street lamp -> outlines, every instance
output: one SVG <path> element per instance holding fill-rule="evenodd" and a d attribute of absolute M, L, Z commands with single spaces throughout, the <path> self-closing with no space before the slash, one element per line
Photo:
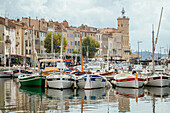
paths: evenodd
<path fill-rule="evenodd" d="M 139 60 L 139 43 L 142 43 L 142 41 L 138 41 L 138 62 Z"/>

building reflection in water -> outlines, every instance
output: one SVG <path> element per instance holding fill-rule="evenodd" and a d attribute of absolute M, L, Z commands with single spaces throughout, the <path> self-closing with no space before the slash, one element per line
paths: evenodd
<path fill-rule="evenodd" d="M 153 113 L 157 111 L 159 103 L 157 103 L 158 100 L 162 102 L 169 102 L 170 89 L 169 87 L 159 88 L 152 87 L 148 87 L 137 89 L 122 88 L 110 89 L 109 90 L 104 88 L 100 89 L 90 90 L 77 89 L 79 90 L 68 89 L 61 91 L 62 90 L 52 89 L 48 89 L 43 90 L 39 88 L 35 88 L 21 87 L 20 86 L 18 82 L 11 79 L 4 79 L 0 78 L 0 112 L 7 112 L 11 111 L 24 112 L 73 112 L 71 113 L 77 112 L 81 112 L 81 100 L 82 98 L 84 103 L 83 108 L 84 112 L 92 111 L 96 111 L 97 109 L 104 110 L 109 113 L 110 112 L 133 112 L 131 106 L 136 107 L 138 106 L 132 104 L 139 101 L 137 100 L 147 102 L 153 107 L 148 108 L 153 112 Z M 141 102 L 137 104 L 140 105 Z"/>

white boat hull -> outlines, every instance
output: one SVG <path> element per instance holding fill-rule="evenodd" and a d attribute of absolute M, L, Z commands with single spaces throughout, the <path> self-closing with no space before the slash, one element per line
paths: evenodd
<path fill-rule="evenodd" d="M 56 80 L 48 81 L 48 80 L 47 78 L 48 87 L 52 88 L 61 89 L 71 88 L 73 84 L 73 81 L 63 80 Z"/>
<path fill-rule="evenodd" d="M 145 85 L 150 86 L 154 86 L 161 87 L 168 86 L 170 82 L 170 77 L 164 76 L 160 77 L 162 76 L 152 76 L 154 77 L 150 76 L 152 77 L 146 78 L 147 84 Z"/>
<path fill-rule="evenodd" d="M 78 87 L 86 90 L 95 89 L 100 88 L 104 88 L 106 84 L 105 79 L 103 77 L 99 77 L 101 76 L 94 78 L 96 77 L 90 77 L 90 75 L 88 75 L 86 76 L 85 74 L 83 78 L 82 76 L 79 80 L 78 78 L 78 84 L 77 82 Z M 89 76 L 89 78 L 87 77 Z"/>
<path fill-rule="evenodd" d="M 1 71 L 0 74 L 0 78 L 2 78 L 11 77 L 12 75 L 12 71 Z"/>
<path fill-rule="evenodd" d="M 53 88 L 60 89 L 64 89 L 71 88 L 73 86 L 74 78 L 74 77 L 68 74 L 67 76 L 67 74 L 63 74 L 63 75 L 60 73 L 57 73 L 47 76 L 47 81 L 48 87 Z"/>
<path fill-rule="evenodd" d="M 144 81 L 141 79 L 129 78 L 131 79 L 128 78 L 126 79 L 122 79 L 116 80 L 116 86 L 119 87 L 124 87 L 135 88 L 139 88 L 143 86 Z"/>

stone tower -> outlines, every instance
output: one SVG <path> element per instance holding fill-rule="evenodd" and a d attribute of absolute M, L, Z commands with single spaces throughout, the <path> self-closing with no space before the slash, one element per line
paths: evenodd
<path fill-rule="evenodd" d="M 130 50 L 129 37 L 129 18 L 125 16 L 125 12 L 124 7 L 121 12 L 122 14 L 122 16 L 117 19 L 118 23 L 118 30 L 121 30 L 122 36 L 122 57 L 126 59 L 128 59 L 130 54 Z"/>

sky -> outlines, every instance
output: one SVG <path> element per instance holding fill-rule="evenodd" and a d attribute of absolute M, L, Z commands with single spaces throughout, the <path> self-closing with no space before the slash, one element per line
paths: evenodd
<path fill-rule="evenodd" d="M 166 50 L 166 49 L 170 47 L 170 8 L 170 0 L 0 0 L 0 16 L 6 16 L 10 18 L 15 18 L 30 17 L 35 19 L 36 17 L 40 18 L 44 18 L 47 20 L 52 20 L 60 22 L 66 20 L 70 23 L 68 24 L 74 26 L 79 26 L 83 24 L 94 27 L 101 28 L 106 28 L 108 27 L 113 28 L 117 28 L 117 18 L 121 16 L 121 11 L 123 7 L 126 10 L 125 15 L 130 18 L 129 25 L 129 35 L 130 43 L 132 51 L 137 51 L 138 45 L 137 41 L 143 41 L 139 45 L 139 49 L 144 51 L 147 50 L 152 51 L 152 24 L 154 25 L 155 37 L 156 37 L 157 30 L 161 11 L 162 6 L 163 8 L 163 13 L 160 30 L 158 38 L 158 43 L 156 46 L 156 52 L 160 52 L 160 47 L 163 54 Z"/>

